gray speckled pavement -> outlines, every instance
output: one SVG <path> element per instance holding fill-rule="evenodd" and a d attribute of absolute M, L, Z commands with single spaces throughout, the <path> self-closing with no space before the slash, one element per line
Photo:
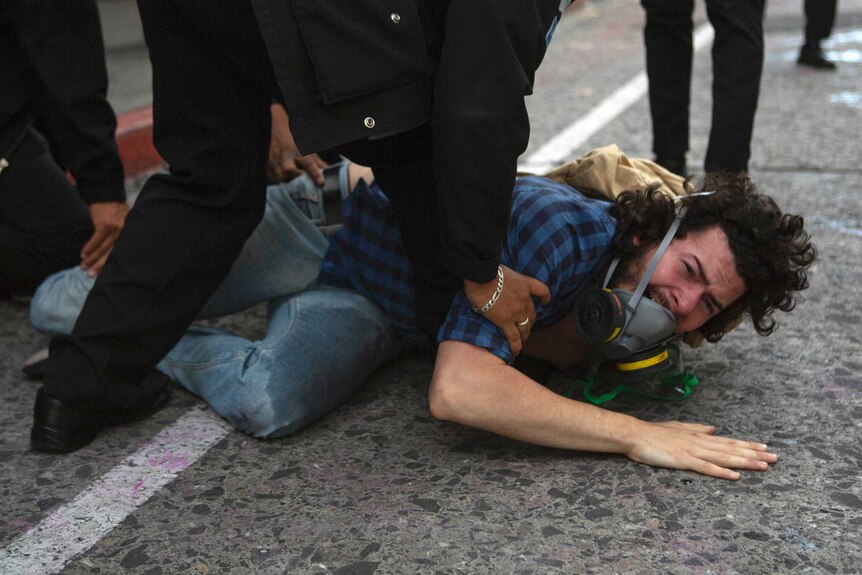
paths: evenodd
<path fill-rule="evenodd" d="M 380 369 L 348 403 L 292 438 L 262 442 L 232 431 L 62 569 L 62 574 L 204 574 L 334 573 L 343 574 L 482 573 L 662 573 L 687 574 L 862 573 L 862 206 L 859 131 L 862 126 L 862 0 L 841 0 L 837 25 L 827 50 L 840 64 L 832 74 L 797 68 L 795 58 L 801 36 L 801 0 L 772 0 L 767 13 L 767 53 L 750 170 L 763 191 L 773 194 L 787 211 L 804 214 L 821 253 L 807 293 L 795 312 L 779 315 L 780 329 L 767 339 L 745 326 L 718 344 L 685 353 L 686 363 L 702 381 L 690 398 L 679 404 L 622 400 L 610 406 L 644 418 L 717 423 L 720 433 L 766 441 L 781 461 L 765 473 L 746 472 L 738 483 L 638 465 L 622 457 L 538 448 L 432 419 L 424 397 L 433 364 L 422 358 L 403 358 Z M 3 568 L 9 545 L 50 516 L 187 412 L 209 413 L 200 401 L 177 388 L 167 408 L 145 422 L 106 431 L 88 448 L 67 456 L 33 454 L 27 447 L 36 384 L 25 379 L 19 369 L 23 359 L 47 341 L 28 326 L 26 305 L 0 301 L 0 528 L 0 575 Z M 570 12 L 560 26 L 529 101 L 533 127 L 530 153 L 642 69 L 641 9 L 631 0 L 592 1 Z M 576 154 L 614 141 L 631 156 L 649 156 L 651 136 L 646 100 L 642 99 L 592 137 Z M 702 162 L 709 121 L 710 65 L 706 49 L 697 56 L 693 89 L 691 168 L 696 171 Z M 220 321 L 250 338 L 263 332 L 264 310 L 258 308 Z M 117 0 L 101 3 L 122 9 Z"/>

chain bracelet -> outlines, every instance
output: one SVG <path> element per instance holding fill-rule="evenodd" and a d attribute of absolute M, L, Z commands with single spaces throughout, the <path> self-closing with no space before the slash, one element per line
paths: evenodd
<path fill-rule="evenodd" d="M 497 272 L 498 280 L 496 288 L 494 293 L 486 304 L 480 308 L 474 307 L 473 311 L 477 313 L 483 314 L 487 312 L 495 305 L 503 291 L 504 281 L 504 277 L 502 267 L 498 266 Z"/>

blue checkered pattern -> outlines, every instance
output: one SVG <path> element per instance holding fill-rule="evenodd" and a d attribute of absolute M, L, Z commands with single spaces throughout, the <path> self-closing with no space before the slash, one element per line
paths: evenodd
<path fill-rule="evenodd" d="M 610 203 L 586 198 L 571 187 L 543 178 L 531 176 L 517 179 L 514 190 L 512 212 L 507 241 L 502 254 L 502 262 L 505 266 L 547 283 L 553 299 L 547 306 L 538 305 L 536 327 L 553 324 L 563 318 L 571 307 L 576 293 L 592 277 L 594 269 L 608 250 L 617 224 L 609 213 Z M 379 305 L 408 348 L 429 349 L 429 342 L 416 325 L 413 314 L 414 296 L 412 287 L 413 275 L 387 198 L 375 184 L 369 187 L 360 184 L 343 205 L 343 229 L 334 236 L 322 266 L 320 283 L 351 288 Z M 458 292 L 437 341 L 454 340 L 467 342 L 485 348 L 508 363 L 515 361 L 502 330 L 475 312 L 463 292 Z"/>

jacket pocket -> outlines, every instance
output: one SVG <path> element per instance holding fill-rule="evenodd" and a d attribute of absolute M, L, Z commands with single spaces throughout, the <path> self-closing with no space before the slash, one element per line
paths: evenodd
<path fill-rule="evenodd" d="M 428 69 L 428 58 L 420 15 L 414 0 L 293 0 L 297 25 L 317 81 L 321 99 L 327 105 L 381 91 L 415 81 L 423 77 Z"/>

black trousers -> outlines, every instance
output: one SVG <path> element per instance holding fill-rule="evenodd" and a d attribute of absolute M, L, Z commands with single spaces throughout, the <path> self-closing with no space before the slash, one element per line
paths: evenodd
<path fill-rule="evenodd" d="M 713 86 L 712 124 L 705 163 L 705 171 L 722 170 L 732 172 L 747 171 L 764 54 L 762 20 L 765 0 L 706 0 L 708 18 L 716 31 L 712 50 Z M 653 150 L 657 157 L 682 157 L 688 151 L 690 94 L 692 68 L 693 0 L 641 0 L 646 13 L 645 40 L 650 106 L 653 125 Z"/>
<path fill-rule="evenodd" d="M 31 127 L 9 158 L 9 166 L 0 173 L 0 296 L 31 293 L 48 276 L 63 269 L 79 264 L 81 249 L 94 231 L 87 207 L 52 157 L 43 138 Z"/>
<path fill-rule="evenodd" d="M 0 131 L 4 131 L 24 113 L 33 113 L 37 117 L 35 125 L 49 143 L 53 158 L 61 167 L 74 175 L 79 195 L 88 203 L 125 201 L 123 166 L 114 140 L 116 117 L 107 100 L 107 74 L 98 9 L 95 0 L 3 0 L 0 4 L 0 79 Z M 4 146 L 0 134 L 0 150 Z"/>
<path fill-rule="evenodd" d="M 89 409 L 127 407 L 152 392 L 138 383 L 176 342 L 223 279 L 264 212 L 266 165 L 270 132 L 269 104 L 277 93 L 271 68 L 253 13 L 247 2 L 198 3 L 140 0 L 139 7 L 153 69 L 154 139 L 157 149 L 170 166 L 170 174 L 153 176 L 144 186 L 70 336 L 52 339 L 44 386 L 49 393 L 72 406 Z"/>
<path fill-rule="evenodd" d="M 214 3 L 204 0 L 139 0 L 138 4 L 153 67 L 155 145 L 170 167 L 170 174 L 154 176 L 146 183 L 104 268 L 88 298 L 70 337 L 54 337 L 44 385 L 51 394 L 70 405 L 88 409 L 126 407 L 153 392 L 142 385 L 143 378 L 178 340 L 222 280 L 263 213 L 270 128 L 269 106 L 273 99 L 281 99 L 268 55 L 248 0 Z M 427 136 L 419 130 L 386 140 L 357 142 L 346 148 L 355 160 L 372 166 L 399 206 L 414 199 L 433 205 L 433 196 L 403 184 L 430 179 L 430 155 L 420 161 Z M 436 219 L 420 210 L 413 216 L 421 235 L 435 237 L 426 230 Z M 405 196 L 394 192 L 398 187 L 409 188 Z M 408 159 L 410 166 L 399 165 L 399 159 Z M 437 269 L 430 263 L 424 273 Z"/>
<path fill-rule="evenodd" d="M 837 4 L 837 0 L 805 0 L 804 7 L 804 11 L 806 20 L 805 25 L 805 41 L 806 45 L 814 47 L 818 46 L 821 40 L 830 37 L 836 14 Z"/>

